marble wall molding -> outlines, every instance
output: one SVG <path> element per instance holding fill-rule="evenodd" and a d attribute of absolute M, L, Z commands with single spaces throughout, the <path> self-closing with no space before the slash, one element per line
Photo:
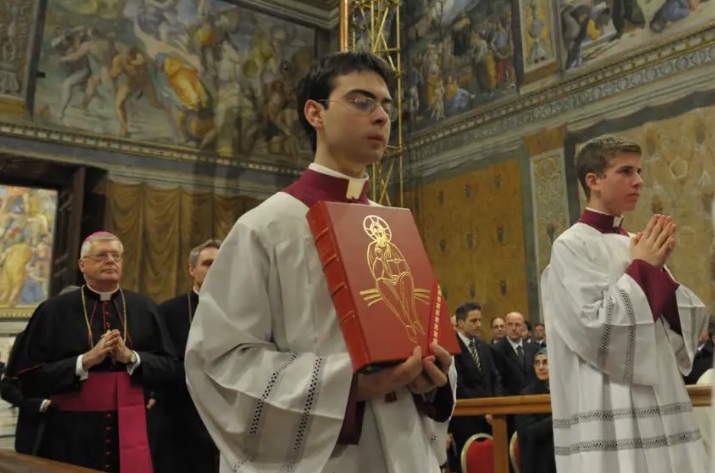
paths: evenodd
<path fill-rule="evenodd" d="M 432 131 L 413 135 L 406 150 L 409 176 L 424 178 L 442 170 L 456 167 L 468 160 L 476 160 L 486 156 L 496 148 L 512 142 L 516 145 L 524 134 L 547 127 L 566 123 L 570 126 L 583 127 L 577 122 L 602 119 L 604 112 L 616 111 L 623 114 L 626 109 L 669 100 L 699 90 L 715 89 L 715 83 L 712 79 L 715 65 L 715 24 L 658 48 L 646 51 L 629 59 L 581 76 L 566 80 L 540 91 L 516 98 L 471 116 Z"/>

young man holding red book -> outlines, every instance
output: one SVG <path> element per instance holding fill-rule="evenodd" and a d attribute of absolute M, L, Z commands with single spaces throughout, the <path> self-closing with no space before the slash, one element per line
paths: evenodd
<path fill-rule="evenodd" d="M 691 369 L 700 333 L 707 320 L 706 308 L 692 291 L 675 281 L 665 266 L 673 251 L 676 239 L 676 227 L 666 215 L 653 215 L 643 232 L 631 237 L 621 228 L 623 212 L 634 210 L 643 187 L 640 164 L 641 150 L 637 144 L 612 136 L 604 136 L 586 142 L 576 157 L 577 174 L 588 199 L 588 206 L 577 223 L 563 233 L 554 243 L 550 263 L 542 277 L 544 311 L 549 318 L 547 325 L 556 466 L 559 472 L 601 473 L 610 472 L 704 473 L 709 470 L 701 437 L 692 415 L 692 406 L 681 377 Z"/>
<path fill-rule="evenodd" d="M 436 344 L 431 347 L 434 355 L 423 354 L 418 347 L 406 361 L 373 374 L 354 374 L 306 216 L 309 207 L 320 201 L 356 202 L 368 205 L 366 167 L 382 159 L 389 139 L 391 122 L 397 114 L 390 92 L 394 76 L 386 62 L 368 53 L 347 52 L 333 54 L 316 61 L 298 88 L 298 110 L 315 152 L 315 159 L 298 181 L 241 217 L 227 237 L 201 291 L 201 299 L 188 340 L 185 362 L 188 383 L 198 410 L 222 453 L 221 471 L 275 473 L 284 471 L 305 472 L 437 473 L 446 459 L 444 448 L 449 417 L 454 403 L 455 374 L 449 354 Z"/>

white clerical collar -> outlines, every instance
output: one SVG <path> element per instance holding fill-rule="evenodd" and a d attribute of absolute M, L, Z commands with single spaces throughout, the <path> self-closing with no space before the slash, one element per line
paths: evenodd
<path fill-rule="evenodd" d="M 195 288 L 197 287 L 193 286 L 192 287 L 191 291 L 196 295 L 199 296 L 199 291 Z"/>
<path fill-rule="evenodd" d="M 507 335 L 507 339 L 515 351 L 517 351 L 517 347 L 522 346 L 522 340 L 518 341 L 520 342 L 516 342 L 512 341 Z M 523 350 L 523 347 L 522 348 Z"/>
<path fill-rule="evenodd" d="M 586 210 L 599 214 L 611 217 L 613 218 L 612 227 L 612 228 L 617 229 L 615 228 L 620 228 L 624 219 L 624 215 L 618 216 L 616 216 L 588 207 L 587 206 Z"/>
<path fill-rule="evenodd" d="M 474 339 L 469 338 L 464 335 L 459 331 L 457 331 L 457 333 L 460 338 L 465 345 L 465 346 L 469 347 L 472 341 L 473 339 L 475 342 L 476 345 L 476 340 Z"/>
<path fill-rule="evenodd" d="M 319 173 L 338 178 L 344 179 L 348 181 L 346 196 L 347 199 L 359 199 L 363 191 L 365 183 L 370 177 L 365 173 L 363 178 L 354 178 L 314 162 L 309 164 L 309 169 Z"/>
<path fill-rule="evenodd" d="M 112 295 L 119 290 L 119 289 L 118 285 L 115 290 L 108 292 L 103 292 L 93 289 L 87 282 L 86 284 L 87 288 L 91 291 L 99 295 L 100 297 L 100 301 L 106 301 L 110 300 Z"/>

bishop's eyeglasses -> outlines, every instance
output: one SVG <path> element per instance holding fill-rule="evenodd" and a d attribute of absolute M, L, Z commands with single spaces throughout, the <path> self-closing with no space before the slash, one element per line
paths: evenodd
<path fill-rule="evenodd" d="M 93 260 L 97 262 L 103 262 L 112 260 L 120 262 L 123 256 L 120 252 L 101 252 L 94 254 L 87 254 L 85 257 Z"/>
<path fill-rule="evenodd" d="M 384 111 L 388 116 L 390 122 L 394 122 L 398 116 L 398 110 L 392 102 L 388 102 L 380 103 L 376 98 L 361 96 L 359 97 L 345 97 L 341 100 L 335 99 L 327 99 L 317 100 L 319 103 L 326 104 L 330 102 L 336 102 L 361 114 L 366 115 L 370 115 L 375 112 L 378 106 L 381 106 Z"/>

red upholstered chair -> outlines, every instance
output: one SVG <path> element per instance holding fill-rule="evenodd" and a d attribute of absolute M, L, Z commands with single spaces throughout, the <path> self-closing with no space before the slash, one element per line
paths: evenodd
<path fill-rule="evenodd" d="M 511 438 L 509 446 L 509 452 L 510 460 L 512 468 L 515 473 L 520 473 L 521 469 L 520 454 L 519 444 L 518 439 L 517 432 L 514 432 Z"/>
<path fill-rule="evenodd" d="M 494 473 L 494 467 L 493 438 L 491 435 L 480 433 L 470 437 L 465 443 L 461 453 L 461 459 L 462 473 Z"/>

